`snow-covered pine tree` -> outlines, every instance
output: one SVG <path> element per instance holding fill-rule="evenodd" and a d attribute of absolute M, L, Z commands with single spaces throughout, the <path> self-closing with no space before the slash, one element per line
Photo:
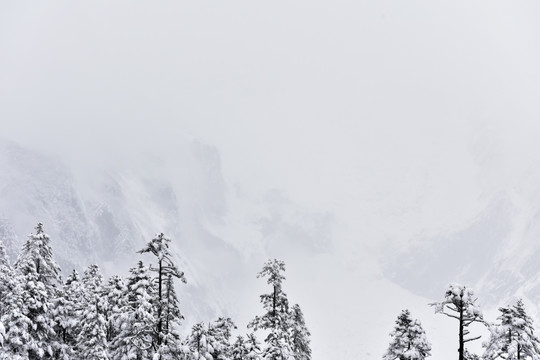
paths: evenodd
<path fill-rule="evenodd" d="M 515 305 L 499 308 L 501 314 L 498 318 L 500 324 L 493 324 L 489 326 L 490 334 L 489 340 L 482 345 L 486 348 L 484 353 L 483 358 L 487 360 L 493 360 L 498 358 L 510 360 L 525 359 L 540 360 L 540 341 L 534 333 L 534 328 L 532 318 L 527 314 L 522 300 L 520 298 Z"/>
<path fill-rule="evenodd" d="M 156 307 L 155 341 L 157 349 L 160 349 L 158 359 L 162 358 L 161 354 L 174 352 L 174 349 L 179 347 L 179 338 L 169 332 L 177 330 L 174 328 L 179 325 L 182 318 L 178 305 L 178 300 L 174 291 L 173 277 L 185 283 L 184 273 L 179 270 L 172 258 L 169 248 L 169 243 L 172 241 L 161 233 L 145 245 L 138 253 L 151 253 L 156 257 L 157 263 L 156 267 L 149 268 L 157 273 L 155 278 L 157 290 Z"/>
<path fill-rule="evenodd" d="M 103 291 L 104 281 L 101 271 L 98 265 L 92 264 L 85 270 L 81 279 L 83 300 L 89 304 L 93 304 L 95 297 L 101 295 Z M 84 308 L 87 304 L 83 304 Z"/>
<path fill-rule="evenodd" d="M 247 353 L 245 343 L 244 337 L 240 335 L 238 335 L 235 341 L 232 346 L 231 353 L 231 360 L 244 360 L 248 357 L 246 357 Z"/>
<path fill-rule="evenodd" d="M 5 310 L 1 320 L 5 328 L 5 334 L 2 349 L 0 352 L 0 359 L 5 360 L 28 360 L 30 351 L 37 347 L 36 341 L 31 334 L 33 324 L 30 318 L 27 316 L 28 310 L 22 296 L 23 290 L 23 275 L 16 275 L 8 279 L 8 290 L 7 295 L 2 304 Z"/>
<path fill-rule="evenodd" d="M 6 298 L 9 293 L 9 283 L 14 276 L 12 267 L 10 265 L 8 259 L 3 242 L 0 239 L 0 317 L 5 314 L 5 308 Z"/>
<path fill-rule="evenodd" d="M 205 360 L 212 359 L 211 350 L 210 345 L 208 341 L 208 329 L 206 325 L 202 322 L 194 325 L 190 333 L 186 339 L 185 343 L 189 350 L 187 351 L 184 350 L 184 356 L 186 360 Z"/>
<path fill-rule="evenodd" d="M 107 342 L 111 343 L 118 334 L 120 329 L 117 325 L 117 323 L 121 316 L 121 311 L 127 307 L 127 286 L 123 278 L 117 275 L 113 275 L 108 281 L 108 282 L 103 288 L 102 294 L 103 304 L 103 312 L 107 325 Z"/>
<path fill-rule="evenodd" d="M 431 346 L 427 339 L 424 331 L 419 321 L 411 318 L 409 310 L 404 309 L 398 317 L 393 331 L 390 335 L 391 337 L 391 341 L 387 350 L 383 356 L 383 360 L 422 360 L 429 356 L 430 356 Z"/>
<path fill-rule="evenodd" d="M 246 359 L 251 360 L 259 360 L 261 357 L 261 350 L 260 343 L 256 337 L 254 333 L 249 333 L 251 334 L 248 334 L 245 342 L 246 352 L 247 350 L 247 355 Z"/>
<path fill-rule="evenodd" d="M 139 261 L 136 267 L 130 268 L 130 275 L 128 279 L 126 298 L 126 306 L 120 310 L 121 314 L 117 322 L 119 330 L 110 347 L 111 358 L 116 360 L 141 359 L 153 359 L 155 344 L 155 328 L 156 320 L 153 301 L 156 299 L 156 292 L 155 283 L 149 272 L 149 268 L 144 265 L 142 261 Z"/>
<path fill-rule="evenodd" d="M 50 245 L 50 238 L 43 230 L 43 223 L 38 223 L 35 229 L 37 234 L 30 234 L 21 251 L 14 267 L 18 272 L 24 275 L 31 272 L 37 274 L 37 280 L 41 282 L 49 295 L 53 295 L 58 284 L 61 284 L 61 278 L 60 276 L 61 270 L 59 266 L 54 260 L 52 254 L 52 249 Z"/>
<path fill-rule="evenodd" d="M 17 237 L 14 231 L 12 226 L 7 218 L 2 214 L 0 214 L 0 242 L 2 242 L 6 252 L 8 261 L 12 261 L 16 259 L 18 245 L 17 244 Z"/>
<path fill-rule="evenodd" d="M 481 336 L 466 338 L 469 333 L 468 327 L 474 322 L 484 323 L 482 313 L 477 304 L 477 299 L 472 290 L 463 285 L 457 284 L 450 284 L 445 294 L 445 299 L 440 302 L 429 304 L 434 307 L 436 313 L 440 313 L 459 321 L 459 335 L 458 360 L 465 360 L 465 343 L 479 339 Z"/>
<path fill-rule="evenodd" d="M 92 264 L 85 270 L 81 280 L 81 298 L 79 314 L 81 322 L 81 326 L 77 338 L 77 352 L 79 357 L 87 360 L 109 359 L 108 343 L 106 338 L 107 328 L 107 322 L 105 318 L 103 308 L 106 304 L 107 299 L 102 296 L 104 291 L 104 283 L 102 274 L 98 265 Z"/>
<path fill-rule="evenodd" d="M 7 253 L 5 247 L 4 243 L 0 237 L 0 266 L 9 266 L 9 261 Z"/>
<path fill-rule="evenodd" d="M 231 346 L 230 341 L 231 333 L 232 329 L 236 327 L 231 318 L 225 317 L 221 317 L 209 325 L 208 332 L 208 341 L 211 355 L 214 360 L 229 360 L 231 356 Z"/>
<path fill-rule="evenodd" d="M 107 323 L 101 309 L 100 293 L 93 293 L 90 299 L 88 299 L 82 312 L 81 321 L 82 326 L 77 339 L 78 341 L 78 354 L 80 359 L 91 360 L 107 360 L 111 358 L 109 354 L 108 345 L 106 338 L 107 327 Z"/>
<path fill-rule="evenodd" d="M 257 316 L 248 325 L 249 328 L 253 328 L 255 332 L 260 329 L 269 332 L 265 340 L 266 346 L 263 350 L 262 359 L 267 360 L 284 360 L 292 358 L 294 354 L 292 341 L 290 335 L 290 326 L 291 322 L 287 296 L 282 288 L 282 283 L 285 278 L 282 274 L 285 270 L 285 262 L 276 259 L 265 262 L 262 271 L 256 276 L 259 278 L 264 277 L 268 278 L 267 283 L 272 286 L 272 293 L 260 295 L 260 300 L 263 305 L 265 312 L 262 316 Z"/>
<path fill-rule="evenodd" d="M 291 331 L 291 336 L 293 348 L 293 352 L 296 360 L 311 360 L 310 333 L 306 326 L 303 314 L 299 305 L 295 304 L 291 309 L 291 323 L 290 327 Z"/>
<path fill-rule="evenodd" d="M 7 255 L 2 241 L 0 238 L 0 348 L 4 348 L 4 343 L 7 343 L 6 327 L 4 326 L 3 321 L 15 320 L 12 312 L 19 313 L 21 304 L 17 302 L 19 294 L 13 294 L 13 291 L 19 291 L 15 288 L 18 278 L 14 278 L 14 274 L 13 270 L 9 264 Z M 11 334 L 13 340 L 13 330 Z M 8 320 L 9 316 L 12 319 Z"/>
<path fill-rule="evenodd" d="M 256 360 L 261 359 L 259 355 L 261 351 L 259 343 L 253 333 L 247 335 L 247 339 L 239 335 L 234 343 L 233 342 L 231 353 L 231 360 Z"/>
<path fill-rule="evenodd" d="M 180 311 L 178 304 L 178 300 L 173 283 L 173 276 L 169 274 L 164 284 L 165 292 L 163 295 L 162 304 L 163 313 L 162 316 L 163 320 L 162 333 L 162 341 L 156 352 L 157 356 L 157 359 L 169 359 L 178 358 L 182 352 L 181 347 L 181 339 L 178 330 L 180 325 L 180 321 L 184 318 Z"/>
<path fill-rule="evenodd" d="M 55 324 L 54 329 L 57 335 L 54 347 L 55 358 L 65 360 L 78 358 L 75 351 L 77 346 L 77 340 L 81 324 L 82 302 L 82 285 L 77 271 L 73 270 L 67 278 L 65 283 L 54 300 L 51 312 Z"/>
<path fill-rule="evenodd" d="M 57 294 L 57 285 L 61 284 L 60 267 L 53 259 L 49 236 L 43 232 L 43 224 L 39 223 L 35 228 L 36 234 L 30 234 L 21 251 L 14 267 L 16 272 L 20 275 L 22 286 L 21 297 L 24 305 L 22 309 L 23 313 L 31 322 L 31 326 L 28 330 L 30 340 L 26 343 L 30 344 L 28 351 L 30 359 L 47 357 L 53 355 L 53 345 L 55 341 L 54 321 L 49 310 L 52 306 L 52 302 Z"/>

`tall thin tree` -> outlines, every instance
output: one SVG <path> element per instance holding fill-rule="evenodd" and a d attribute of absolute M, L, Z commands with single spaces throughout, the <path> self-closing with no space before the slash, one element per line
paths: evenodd
<path fill-rule="evenodd" d="M 159 350 L 163 345 L 172 346 L 178 345 L 171 343 L 170 331 L 179 324 L 182 317 L 178 309 L 178 300 L 173 288 L 174 285 L 172 279 L 176 278 L 185 283 L 184 273 L 180 271 L 174 262 L 169 247 L 171 240 L 161 233 L 154 238 L 142 249 L 137 253 L 151 253 L 156 257 L 157 263 L 157 267 L 150 267 L 150 270 L 156 272 L 157 297 L 156 308 L 157 312 L 156 317 L 156 346 Z"/>
<path fill-rule="evenodd" d="M 458 345 L 458 360 L 465 360 L 465 343 L 479 339 L 481 336 L 466 337 L 470 334 L 469 326 L 474 323 L 484 323 L 483 316 L 481 311 L 477 303 L 477 299 L 472 290 L 463 285 L 455 284 L 450 284 L 445 294 L 445 298 L 443 301 L 429 304 L 435 308 L 435 312 L 443 314 L 451 318 L 458 320 Z"/>

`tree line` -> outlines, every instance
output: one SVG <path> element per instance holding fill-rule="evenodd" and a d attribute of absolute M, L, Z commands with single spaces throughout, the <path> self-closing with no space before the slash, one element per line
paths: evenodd
<path fill-rule="evenodd" d="M 466 286 L 458 284 L 450 284 L 442 301 L 430 304 L 437 312 L 458 321 L 458 360 L 494 360 L 498 359 L 509 360 L 540 360 L 540 340 L 535 334 L 532 318 L 527 314 L 523 301 L 519 299 L 515 303 L 499 308 L 500 314 L 496 322 L 489 322 L 485 321 L 473 291 Z M 391 340 L 387 350 L 383 356 L 383 360 L 422 360 L 430 356 L 431 346 L 419 321 L 412 318 L 410 312 L 406 309 L 398 316 L 394 329 L 390 334 Z M 489 331 L 489 338 L 482 345 L 484 352 L 480 355 L 469 352 L 466 348 L 467 343 L 480 339 L 481 335 L 471 335 L 470 327 L 474 322 L 486 326 Z"/>
<path fill-rule="evenodd" d="M 49 238 L 40 222 L 35 229 L 35 234 L 30 234 L 13 265 L 8 260 L 4 245 L 0 240 L 0 359 L 21 360 L 48 359 L 75 360 L 270 360 L 311 360 L 310 336 L 299 304 L 290 306 L 283 288 L 285 262 L 274 259 L 266 262 L 257 277 L 266 278 L 272 290 L 260 296 L 264 314 L 255 317 L 248 325 L 249 333 L 233 337 L 234 321 L 228 317 L 221 317 L 210 323 L 202 322 L 195 324 L 185 337 L 179 334 L 183 317 L 174 283 L 187 283 L 184 274 L 176 265 L 169 249 L 170 239 L 159 233 L 137 252 L 153 254 L 153 262 L 148 265 L 139 260 L 130 270 L 127 278 L 115 274 L 105 281 L 98 265 L 91 265 L 80 275 L 75 269 L 63 281 L 60 268 L 54 260 Z M 261 344 L 255 333 L 262 333 L 265 338 Z"/>

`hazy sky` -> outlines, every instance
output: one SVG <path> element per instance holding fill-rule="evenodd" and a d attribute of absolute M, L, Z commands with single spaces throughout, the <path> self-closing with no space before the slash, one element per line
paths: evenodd
<path fill-rule="evenodd" d="M 536 137 L 540 87 L 540 5 L 533 1 L 470 1 L 430 2 L 426 1 L 330 2 L 312 1 L 255 3 L 248 1 L 218 4 L 195 2 L 79 2 L 57 1 L 40 3 L 10 2 L 2 4 L 0 15 L 0 116 L 3 136 L 23 142 L 54 149 L 83 163 L 117 159 L 125 161 L 136 159 L 135 152 L 165 152 L 178 137 L 194 137 L 219 148 L 226 174 L 253 186 L 287 188 L 296 197 L 321 206 L 352 195 L 375 196 L 376 192 L 396 191 L 402 198 L 415 190 L 399 188 L 399 177 L 420 176 L 421 170 L 446 163 L 438 175 L 451 186 L 470 185 L 468 163 L 471 143 L 491 142 L 487 147 L 513 151 L 517 144 L 527 154 Z"/>
<path fill-rule="evenodd" d="M 1 2 L 0 6 L 0 136 L 63 155 L 71 163 L 130 167 L 142 172 L 143 158 L 174 157 L 175 143 L 192 138 L 215 147 L 219 152 L 226 181 L 255 199 L 277 188 L 299 208 L 316 213 L 332 213 L 338 230 L 332 239 L 342 256 L 355 258 L 354 246 L 359 243 L 369 246 L 384 240 L 409 241 L 416 233 L 456 229 L 478 212 L 494 192 L 520 190 L 540 173 L 534 168 L 540 161 L 540 4 L 536 1 L 310 1 L 158 2 L 124 1 Z"/>

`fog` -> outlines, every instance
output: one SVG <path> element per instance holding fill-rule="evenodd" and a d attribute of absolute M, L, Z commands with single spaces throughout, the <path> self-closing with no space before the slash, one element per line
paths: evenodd
<path fill-rule="evenodd" d="M 219 159 L 230 212 L 215 232 L 249 248 L 251 232 L 244 225 L 252 208 L 241 208 L 244 200 L 261 206 L 268 215 L 267 229 L 272 229 L 272 221 L 294 225 L 305 230 L 303 240 L 287 248 L 288 238 L 299 234 L 296 230 L 263 233 L 262 237 L 286 237 L 273 246 L 248 250 L 291 260 L 290 268 L 303 274 L 296 283 L 305 302 L 317 284 L 302 286 L 311 275 L 297 260 L 314 255 L 311 271 L 321 264 L 343 267 L 333 275 L 341 277 L 332 291 L 351 287 L 352 296 L 369 287 L 370 281 L 354 289 L 358 276 L 382 276 L 378 261 L 388 253 L 466 229 L 502 192 L 510 195 L 519 210 L 537 201 L 540 151 L 540 5 L 533 1 L 461 1 L 441 2 L 403 1 L 351 2 L 347 1 L 203 2 L 54 1 L 37 3 L 17 2 L 0 4 L 0 136 L 63 159 L 82 177 L 96 169 L 116 169 L 172 179 L 191 169 L 171 166 L 184 153 L 186 143 L 197 142 L 214 148 Z M 319 240 L 316 256 L 306 250 Z M 420 282 L 406 287 L 405 291 L 416 292 Z M 332 304 L 329 295 L 318 304 Z M 379 324 L 390 331 L 391 323 Z"/>

